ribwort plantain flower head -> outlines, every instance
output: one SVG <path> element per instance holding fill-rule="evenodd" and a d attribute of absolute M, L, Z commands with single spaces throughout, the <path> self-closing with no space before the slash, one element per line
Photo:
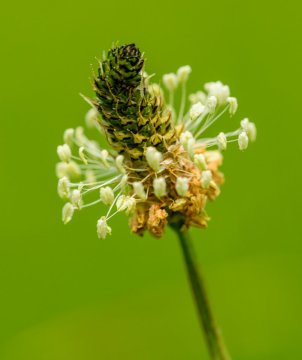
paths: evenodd
<path fill-rule="evenodd" d="M 82 127 L 66 130 L 63 137 L 64 143 L 58 146 L 57 151 L 60 162 L 55 166 L 58 179 L 58 195 L 66 201 L 62 211 L 63 222 L 68 223 L 77 211 L 82 211 L 89 206 L 104 204 L 109 210 L 97 220 L 97 234 L 102 240 L 111 233 L 110 220 L 115 214 L 123 212 L 130 217 L 130 227 L 133 232 L 142 236 L 146 230 L 156 237 L 161 237 L 167 224 L 181 223 L 183 230 L 192 226 L 206 228 L 209 218 L 205 210 L 207 202 L 215 199 L 220 194 L 220 186 L 223 182 L 223 176 L 219 169 L 222 162 L 222 151 L 226 149 L 228 143 L 237 142 L 240 150 L 245 150 L 250 142 L 256 139 L 256 125 L 247 119 L 241 120 L 240 125 L 236 130 L 229 132 L 220 132 L 214 137 L 205 136 L 208 128 L 223 116 L 234 116 L 238 107 L 237 99 L 230 96 L 230 88 L 219 81 L 205 84 L 204 91 L 198 91 L 188 96 L 190 107 L 187 103 L 186 86 L 191 70 L 191 66 L 182 66 L 174 73 L 163 75 L 163 86 L 151 82 L 151 77 L 146 74 L 144 56 L 134 44 L 113 46 L 99 63 L 98 72 L 93 81 L 95 99 L 86 99 L 91 106 L 85 118 L 87 128 L 95 127 L 101 135 L 106 137 L 109 145 L 108 149 L 101 148 L 98 142 L 90 139 L 86 136 Z M 179 104 L 174 103 L 175 94 L 178 90 L 181 94 L 181 100 Z"/>

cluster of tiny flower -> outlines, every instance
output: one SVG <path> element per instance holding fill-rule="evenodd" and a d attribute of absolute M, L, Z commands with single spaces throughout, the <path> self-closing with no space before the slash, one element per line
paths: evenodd
<path fill-rule="evenodd" d="M 154 202 L 154 198 L 160 200 L 168 196 L 170 191 L 167 185 L 167 178 L 164 174 L 165 169 L 170 166 L 171 160 L 166 157 L 154 147 L 145 148 L 145 164 L 143 168 L 135 169 L 124 162 L 124 156 L 100 148 L 98 143 L 87 138 L 82 127 L 74 129 L 67 129 L 64 133 L 64 144 L 57 147 L 57 153 L 60 160 L 56 167 L 56 172 L 59 179 L 58 184 L 58 195 L 66 201 L 62 211 L 62 219 L 65 224 L 71 220 L 75 211 L 100 203 L 110 206 L 108 212 L 97 221 L 97 235 L 102 239 L 112 232 L 107 221 L 118 212 L 124 212 L 128 215 L 134 213 L 138 204 Z M 218 119 L 227 111 L 232 116 L 236 111 L 238 106 L 236 98 L 230 96 L 229 87 L 219 82 L 205 83 L 205 92 L 199 91 L 189 96 L 191 104 L 189 111 L 185 115 L 186 99 L 186 83 L 191 70 L 189 66 L 180 67 L 176 74 L 172 73 L 163 76 L 163 83 L 169 92 L 169 99 L 168 103 L 175 126 L 182 129 L 178 142 L 196 168 L 200 170 L 201 177 L 200 182 L 203 189 L 208 189 L 213 182 L 214 173 L 209 163 L 215 162 L 217 157 L 212 162 L 213 152 L 206 150 L 211 147 L 216 147 L 220 151 L 226 149 L 227 143 L 237 141 L 240 150 L 246 150 L 249 141 L 254 141 L 256 136 L 256 126 L 247 119 L 242 119 L 240 128 L 232 132 L 226 133 L 221 132 L 214 138 L 201 138 L 202 134 Z M 177 196 L 184 197 L 188 194 L 190 177 L 184 176 L 177 176 L 173 184 Z M 91 108 L 86 115 L 86 123 L 88 127 L 94 126 L 102 132 L 99 124 L 100 116 L 95 108 Z M 181 86 L 181 101 L 178 114 L 174 107 L 174 98 L 175 90 Z M 149 92 L 155 95 L 164 93 L 158 84 L 151 84 Z M 161 209 L 156 221 L 165 220 L 166 216 Z M 90 201 L 86 201 L 90 193 L 97 193 L 97 198 Z M 174 201 L 172 206 L 177 207 L 182 201 Z M 143 176 L 140 178 L 133 175 L 141 172 Z M 151 185 L 145 186 L 151 180 Z"/>
<path fill-rule="evenodd" d="M 107 215 L 100 218 L 97 224 L 97 230 L 99 238 L 105 238 L 107 234 L 111 234 L 111 228 L 107 225 L 107 221 L 112 215 L 113 207 L 116 206 L 116 212 L 123 211 L 130 213 L 135 206 L 135 201 L 133 197 L 122 195 L 127 184 L 127 176 L 126 171 L 123 165 L 123 155 L 111 156 L 108 151 L 100 148 L 96 142 L 88 139 L 85 135 L 82 127 L 64 130 L 64 144 L 57 147 L 57 153 L 60 161 L 56 166 L 56 173 L 58 177 L 58 193 L 61 198 L 67 201 L 62 210 L 62 219 L 65 225 L 72 219 L 75 210 L 80 210 L 95 204 L 102 203 L 106 204 L 109 208 Z M 86 116 L 86 124 L 90 127 L 94 125 L 98 128 L 98 112 L 94 109 L 90 109 Z M 91 192 L 98 192 L 98 198 L 90 202 L 85 203 L 84 200 Z"/>
<path fill-rule="evenodd" d="M 241 121 L 239 128 L 234 131 L 225 133 L 221 131 L 215 138 L 202 138 L 203 133 L 223 115 L 228 112 L 231 117 L 235 114 L 238 108 L 238 103 L 236 98 L 230 96 L 230 88 L 219 81 L 207 83 L 203 86 L 205 91 L 199 91 L 189 95 L 191 106 L 188 112 L 184 114 L 186 99 L 186 83 L 191 70 L 191 66 L 183 66 L 178 69 L 177 73 L 171 73 L 163 75 L 163 83 L 169 93 L 169 105 L 173 113 L 176 124 L 183 123 L 185 131 L 181 134 L 180 141 L 189 153 L 193 155 L 196 149 L 200 147 L 203 148 L 218 147 L 219 151 L 227 149 L 227 143 L 234 142 L 238 142 L 239 150 L 245 150 L 248 146 L 249 141 L 255 141 L 256 137 L 256 126 L 246 118 Z M 176 89 L 181 86 L 181 101 L 179 110 L 177 115 L 174 105 L 174 96 Z"/>

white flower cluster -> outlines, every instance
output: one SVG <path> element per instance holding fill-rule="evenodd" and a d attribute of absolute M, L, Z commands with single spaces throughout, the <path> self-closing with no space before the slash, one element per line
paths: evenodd
<path fill-rule="evenodd" d="M 163 76 L 163 83 L 169 93 L 169 104 L 176 124 L 183 123 L 185 131 L 181 136 L 180 140 L 184 147 L 191 157 L 194 156 L 195 148 L 203 148 L 216 147 L 220 150 L 226 150 L 228 143 L 236 141 L 240 150 L 245 150 L 248 146 L 249 141 L 255 141 L 256 137 L 256 125 L 245 118 L 240 123 L 240 127 L 233 131 L 225 133 L 221 132 L 214 138 L 203 138 L 204 132 L 227 112 L 232 116 L 237 112 L 238 106 L 237 98 L 231 96 L 230 87 L 219 81 L 206 83 L 204 87 L 205 92 L 200 90 L 195 93 L 189 95 L 191 106 L 185 114 L 186 98 L 186 83 L 191 70 L 190 66 L 184 66 L 178 69 L 176 74 L 170 73 Z M 181 84 L 181 102 L 178 112 L 174 106 L 173 99 L 179 84 Z"/>
<path fill-rule="evenodd" d="M 135 207 L 135 201 L 133 197 L 123 195 L 122 193 L 127 183 L 127 178 L 126 171 L 123 165 L 123 155 L 114 156 L 109 154 L 107 150 L 100 148 L 96 142 L 90 140 L 85 136 L 83 128 L 80 127 L 75 129 L 68 129 L 63 133 L 64 144 L 57 147 L 57 153 L 60 161 L 56 166 L 56 172 L 58 179 L 58 195 L 62 198 L 67 201 L 63 207 L 62 212 L 62 219 L 65 224 L 71 220 L 75 211 L 100 203 L 109 206 L 109 210 L 106 216 L 102 216 L 97 223 L 97 233 L 100 238 L 105 238 L 107 234 L 111 234 L 111 230 L 107 223 L 108 219 L 112 216 L 111 211 L 116 207 L 115 213 L 124 211 L 129 214 Z M 87 202 L 83 201 L 93 193 L 98 193 L 97 198 Z M 87 119 L 96 113 L 90 109 L 86 117 L 86 122 L 91 124 L 91 120 Z"/>
<path fill-rule="evenodd" d="M 56 172 L 58 179 L 58 195 L 66 201 L 62 211 L 62 219 L 65 224 L 71 221 L 75 211 L 79 211 L 92 205 L 102 203 L 109 207 L 107 214 L 100 217 L 97 223 L 97 235 L 102 239 L 112 232 L 108 224 L 108 220 L 117 213 L 122 212 L 129 214 L 133 213 L 138 202 L 148 201 L 149 191 L 144 182 L 151 176 L 152 191 L 155 197 L 160 201 L 167 196 L 167 185 L 163 172 L 165 168 L 165 163 L 163 154 L 153 147 L 146 147 L 145 152 L 145 166 L 149 169 L 133 169 L 126 166 L 124 162 L 124 156 L 100 148 L 98 143 L 87 138 L 82 127 L 74 129 L 67 129 L 64 133 L 63 139 L 64 143 L 57 147 L 57 153 L 60 161 L 56 164 Z M 206 152 L 207 148 L 216 147 L 219 151 L 226 150 L 228 143 L 237 142 L 240 150 L 245 150 L 250 142 L 256 139 L 256 126 L 246 118 L 241 121 L 239 129 L 229 132 L 221 132 L 214 138 L 203 137 L 204 132 L 215 122 L 227 112 L 231 117 L 236 113 L 238 106 L 237 99 L 230 96 L 230 88 L 218 81 L 205 84 L 205 91 L 199 91 L 189 96 L 191 106 L 186 111 L 186 84 L 191 70 L 190 66 L 182 66 L 177 72 L 164 75 L 162 81 L 169 93 L 169 106 L 171 110 L 175 126 L 181 125 L 182 131 L 179 138 L 179 142 L 197 168 L 201 170 L 201 186 L 206 190 L 212 182 L 212 173 L 207 165 L 211 151 Z M 184 176 L 176 179 L 175 190 L 179 197 L 186 197 L 189 190 L 189 178 Z M 93 107 L 88 112 L 85 119 L 87 127 L 97 127 L 99 115 Z M 135 171 L 147 171 L 149 175 L 145 179 L 138 181 L 128 176 Z M 174 95 L 179 86 L 181 90 L 181 102 L 178 112 L 174 107 Z M 156 96 L 160 96 L 164 92 L 158 84 L 149 84 L 149 90 Z"/>

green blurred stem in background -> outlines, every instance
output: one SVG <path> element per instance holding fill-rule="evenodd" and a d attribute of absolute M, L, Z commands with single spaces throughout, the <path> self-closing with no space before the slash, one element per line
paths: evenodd
<path fill-rule="evenodd" d="M 216 360 L 231 360 L 225 345 L 220 331 L 216 324 L 206 293 L 204 282 L 202 278 L 199 266 L 198 266 L 191 240 L 188 231 L 181 231 L 181 224 L 177 223 L 171 226 L 178 236 L 182 250 L 187 270 L 188 277 L 190 281 L 191 287 L 195 300 L 198 312 L 200 323 L 204 333 L 211 359 Z"/>

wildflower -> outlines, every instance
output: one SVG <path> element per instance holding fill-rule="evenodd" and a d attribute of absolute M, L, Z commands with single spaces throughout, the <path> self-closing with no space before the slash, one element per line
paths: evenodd
<path fill-rule="evenodd" d="M 165 99 L 165 91 L 159 84 L 153 83 L 144 70 L 144 57 L 134 44 L 114 46 L 102 60 L 98 73 L 94 80 L 95 99 L 90 100 L 85 98 L 91 106 L 85 117 L 86 125 L 102 131 L 108 141 L 109 149 L 102 148 L 98 142 L 88 138 L 82 126 L 64 131 L 64 144 L 57 147 L 57 152 L 60 160 L 56 166 L 56 173 L 58 177 L 58 194 L 66 203 L 62 211 L 62 217 L 64 224 L 71 220 L 75 211 L 83 211 L 88 207 L 96 205 L 109 207 L 107 212 L 97 222 L 97 235 L 103 239 L 112 232 L 108 221 L 117 214 L 122 213 L 131 216 L 131 228 L 133 232 L 141 235 L 146 231 L 157 237 L 161 236 L 167 224 L 181 222 L 184 229 L 193 226 L 205 228 L 209 220 L 205 210 L 207 201 L 215 199 L 219 194 L 220 186 L 223 182 L 223 176 L 219 171 L 222 161 L 221 151 L 226 149 L 229 143 L 238 142 L 239 150 L 245 150 L 249 142 L 256 139 L 256 125 L 244 118 L 236 130 L 220 132 L 214 137 L 206 135 L 209 127 L 224 116 L 234 116 L 238 107 L 237 98 L 230 96 L 230 87 L 218 81 L 205 84 L 205 92 L 199 90 L 187 97 L 186 86 L 191 69 L 190 65 L 181 67 L 176 72 L 163 75 L 163 84 L 168 94 L 168 100 Z M 174 103 L 176 91 L 180 91 L 180 102 L 177 108 Z M 185 103 L 189 97 L 190 107 Z"/>

